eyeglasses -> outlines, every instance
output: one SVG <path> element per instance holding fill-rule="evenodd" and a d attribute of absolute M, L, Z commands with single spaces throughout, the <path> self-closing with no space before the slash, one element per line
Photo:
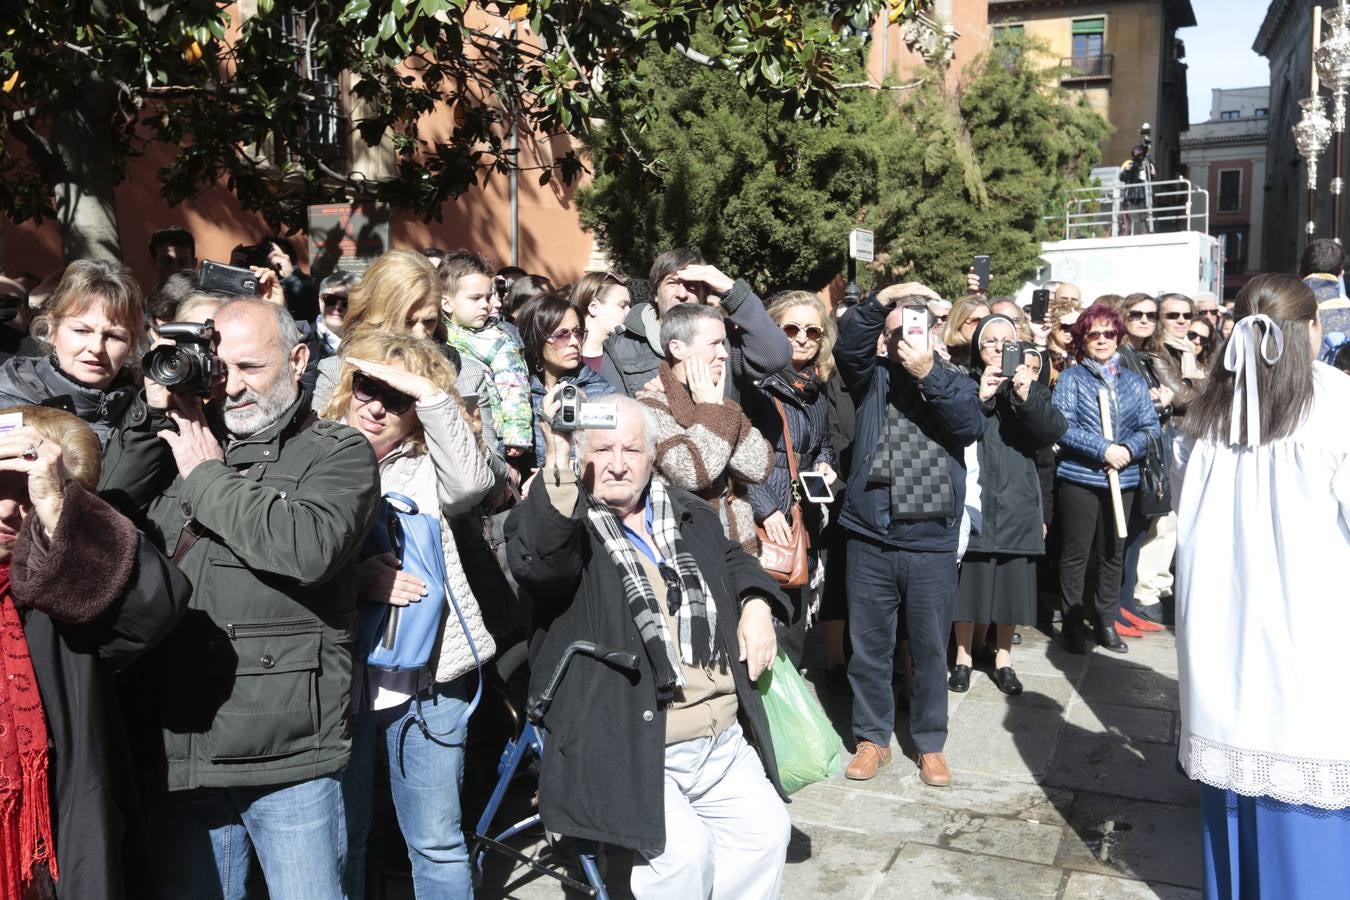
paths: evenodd
<path fill-rule="evenodd" d="M 949 317 L 948 315 L 935 315 L 934 318 L 936 324 L 942 324 L 947 322 Z"/>
<path fill-rule="evenodd" d="M 1189 321 L 1193 318 L 1191 313 L 1182 311 L 1180 312 L 1168 312 L 1163 314 L 1163 318 L 1173 321 L 1180 320 L 1185 321 Z"/>
<path fill-rule="evenodd" d="M 1193 331 L 1189 331 L 1186 336 L 1189 341 L 1200 343 L 1208 343 L 1211 337 L 1208 335 L 1204 335 Z"/>
<path fill-rule="evenodd" d="M 564 345 L 574 338 L 579 342 L 583 341 L 587 331 L 581 327 L 577 327 L 572 329 L 560 329 L 554 332 L 547 337 L 548 343 L 555 345 Z"/>
<path fill-rule="evenodd" d="M 804 332 L 806 339 L 813 342 L 819 341 L 823 334 L 823 330 L 819 327 L 813 325 L 809 326 L 800 326 L 794 323 L 790 323 L 782 326 L 784 332 L 789 339 L 795 339 Z"/>
<path fill-rule="evenodd" d="M 1157 322 L 1159 317 L 1157 311 L 1132 310 L 1128 312 L 1128 319 L 1131 321 L 1142 321 Z"/>
<path fill-rule="evenodd" d="M 1001 350 L 1005 347 L 1016 342 L 1003 339 L 987 339 L 980 342 L 980 349 L 988 349 Z"/>
<path fill-rule="evenodd" d="M 1103 339 L 1110 340 L 1114 340 L 1118 339 L 1118 332 L 1114 330 L 1096 330 L 1085 333 L 1084 337 L 1085 341 L 1090 342 Z"/>
<path fill-rule="evenodd" d="M 396 390 L 360 372 L 355 372 L 352 378 L 352 394 L 360 403 L 367 403 L 378 400 L 387 411 L 400 415 L 408 411 L 415 401 L 413 397 Z"/>
<path fill-rule="evenodd" d="M 322 301 L 326 305 L 335 305 L 341 310 L 345 310 L 348 305 L 348 295 L 344 293 L 339 293 L 332 292 L 319 295 Z"/>

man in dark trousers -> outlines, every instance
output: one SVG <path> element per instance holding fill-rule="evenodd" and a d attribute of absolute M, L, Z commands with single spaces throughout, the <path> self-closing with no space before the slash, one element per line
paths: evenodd
<path fill-rule="evenodd" d="M 964 448 L 978 440 L 986 426 L 974 380 L 940 360 L 929 339 L 934 324 L 926 304 L 938 296 L 922 285 L 910 283 L 890 286 L 860 305 L 842 321 L 835 355 L 840 372 L 857 408 L 854 458 L 839 522 L 849 535 L 847 586 L 852 657 L 847 667 L 853 695 L 853 730 L 858 749 L 845 774 L 853 780 L 868 780 L 891 759 L 890 739 L 896 723 L 892 681 L 898 618 L 904 612 L 913 663 L 909 725 L 923 782 L 946 787 L 951 777 L 943 752 L 947 730 L 946 645 L 951 628 L 957 580 L 957 547 L 965 490 Z M 901 328 L 907 313 L 928 329 Z"/>

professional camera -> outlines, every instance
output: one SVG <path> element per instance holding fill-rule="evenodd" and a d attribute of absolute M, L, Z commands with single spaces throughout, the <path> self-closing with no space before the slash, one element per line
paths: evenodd
<path fill-rule="evenodd" d="M 215 334 L 213 320 L 208 320 L 204 324 L 189 322 L 167 323 L 156 329 L 161 337 L 175 341 L 174 345 L 158 346 L 143 356 L 142 365 L 145 375 L 157 383 L 176 393 L 204 395 L 211 394 L 213 381 L 224 372 L 224 366 L 210 348 Z"/>
<path fill-rule="evenodd" d="M 612 403 L 586 402 L 582 399 L 583 395 L 576 386 L 570 384 L 564 385 L 559 394 L 560 408 L 553 421 L 553 430 L 561 432 L 571 432 L 584 429 L 614 429 L 617 425 L 617 407 Z"/>

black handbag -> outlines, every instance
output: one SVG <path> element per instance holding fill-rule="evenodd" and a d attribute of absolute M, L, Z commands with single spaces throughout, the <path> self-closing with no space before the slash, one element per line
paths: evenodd
<path fill-rule="evenodd" d="M 1165 516 L 1172 512 L 1172 502 L 1170 484 L 1170 455 L 1167 444 L 1161 437 L 1149 433 L 1147 450 L 1141 462 L 1141 477 L 1139 489 L 1135 501 L 1137 510 L 1144 518 L 1155 518 Z"/>

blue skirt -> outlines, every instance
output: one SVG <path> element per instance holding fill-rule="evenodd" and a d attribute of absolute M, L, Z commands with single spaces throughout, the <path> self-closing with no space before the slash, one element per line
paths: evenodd
<path fill-rule="evenodd" d="M 1350 897 L 1350 809 L 1330 811 L 1308 806 L 1295 806 L 1264 797 L 1248 797 L 1201 784 L 1201 808 L 1203 824 L 1204 897 L 1208 900 L 1345 900 Z"/>

